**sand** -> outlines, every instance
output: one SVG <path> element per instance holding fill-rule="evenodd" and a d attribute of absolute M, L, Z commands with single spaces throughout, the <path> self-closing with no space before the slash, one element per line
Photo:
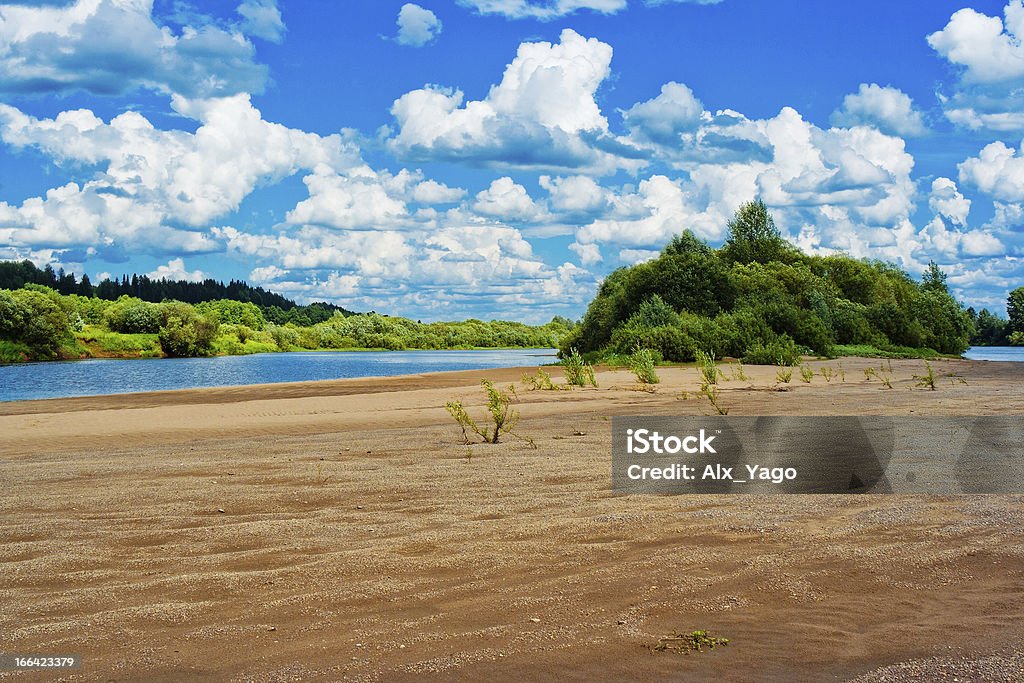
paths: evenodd
<path fill-rule="evenodd" d="M 699 385 L 694 368 L 672 368 L 652 393 L 639 391 L 627 371 L 600 371 L 600 389 L 529 393 L 518 383 L 520 432 L 535 441 L 466 446 L 443 404 L 454 397 L 480 411 L 479 378 L 518 382 L 522 369 L 213 389 L 0 404 L 0 653 L 81 654 L 84 668 L 60 673 L 0 673 L 1 680 L 340 680 L 373 681 L 472 680 L 704 680 L 761 681 L 939 680 L 950 671 L 966 671 L 973 680 L 1024 681 L 1024 496 L 621 496 L 610 491 L 611 415 L 700 415 L 710 410 L 704 400 L 678 398 Z M 775 369 L 746 367 L 750 379 L 721 385 L 731 415 L 975 415 L 1024 413 L 1024 364 L 938 361 L 936 371 L 963 374 L 968 384 L 941 379 L 937 392 L 912 389 L 921 361 L 895 361 L 892 391 L 864 379 L 863 368 L 880 361 L 844 359 L 845 381 L 792 382 L 784 393 L 773 391 Z M 699 629 L 730 639 L 730 645 L 692 654 L 651 651 L 661 637 Z"/>

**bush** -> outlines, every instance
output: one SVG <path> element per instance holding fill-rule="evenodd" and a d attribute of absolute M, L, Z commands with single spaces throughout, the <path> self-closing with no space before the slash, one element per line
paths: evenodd
<path fill-rule="evenodd" d="M 468 413 L 461 402 L 457 400 L 447 402 L 446 408 L 462 429 L 466 443 L 470 443 L 469 434 L 471 432 L 482 438 L 485 443 L 498 443 L 502 435 L 511 433 L 520 418 L 519 413 L 511 407 L 515 392 L 513 387 L 509 386 L 505 392 L 496 389 L 490 380 L 484 379 L 481 383 L 487 395 L 487 407 L 489 424 L 479 425 Z"/>
<path fill-rule="evenodd" d="M 563 360 L 563 365 L 566 378 L 569 385 L 584 387 L 590 385 L 597 387 L 597 384 L 593 367 L 582 358 L 577 349 L 573 348 L 570 352 L 569 356 Z"/>
<path fill-rule="evenodd" d="M 630 357 L 630 368 L 640 383 L 645 384 L 656 384 L 661 382 L 655 370 L 655 366 L 657 361 L 655 354 L 649 349 L 637 347 L 634 352 Z"/>
<path fill-rule="evenodd" d="M 126 296 L 122 296 L 113 304 L 106 309 L 103 315 L 105 323 L 112 331 L 131 334 L 159 333 L 161 325 L 161 313 L 159 305 L 148 303 L 138 299 Z"/>
<path fill-rule="evenodd" d="M 213 351 L 213 343 L 218 333 L 219 325 L 213 317 L 200 315 L 191 305 L 179 302 L 168 302 L 160 305 L 161 321 L 159 339 L 162 350 L 166 355 L 174 357 L 191 357 L 211 355 Z"/>
<path fill-rule="evenodd" d="M 64 344 L 73 343 L 72 330 L 66 313 L 56 301 L 57 295 L 51 296 L 42 292 L 29 289 L 21 289 L 13 291 L 0 290 L 0 339 L 24 345 L 31 359 L 54 358 Z M 9 350 L 10 356 L 15 353 Z"/>
<path fill-rule="evenodd" d="M 794 365 L 798 363 L 801 355 L 798 347 L 794 340 L 787 335 L 783 335 L 769 343 L 758 343 L 748 350 L 743 359 L 745 363 L 756 365 Z"/>

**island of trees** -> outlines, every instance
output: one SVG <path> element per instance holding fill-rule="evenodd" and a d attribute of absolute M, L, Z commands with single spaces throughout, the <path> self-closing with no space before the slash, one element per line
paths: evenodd
<path fill-rule="evenodd" d="M 722 248 L 715 250 L 688 231 L 674 238 L 654 260 L 616 270 L 604 281 L 581 322 L 560 342 L 563 356 L 575 348 L 593 361 L 611 354 L 629 354 L 639 348 L 652 349 L 669 361 L 692 361 L 698 351 L 739 358 L 754 364 L 792 364 L 801 354 L 929 357 L 938 354 L 960 354 L 972 344 L 1024 344 L 1024 287 L 1010 293 L 1008 321 L 985 311 L 966 310 L 948 291 L 945 274 L 932 262 L 920 283 L 892 264 L 837 255 L 821 256 L 805 254 L 782 238 L 763 202 L 755 201 L 742 205 L 728 225 L 728 236 Z"/>

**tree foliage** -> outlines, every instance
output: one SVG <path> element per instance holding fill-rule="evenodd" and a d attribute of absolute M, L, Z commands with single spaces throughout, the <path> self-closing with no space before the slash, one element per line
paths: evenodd
<path fill-rule="evenodd" d="M 699 351 L 763 362 L 793 361 L 803 351 L 829 356 L 837 345 L 872 345 L 878 347 L 924 347 L 952 355 L 966 350 L 975 332 L 975 321 L 949 293 L 945 274 L 933 263 L 920 284 L 894 265 L 839 255 L 819 256 L 805 255 L 782 238 L 764 202 L 756 201 L 743 204 L 729 223 L 729 235 L 722 249 L 712 250 L 689 232 L 674 238 L 655 260 L 614 271 L 603 283 L 580 324 L 561 341 L 563 355 L 573 348 L 592 356 L 606 351 L 628 356 L 637 347 L 651 349 L 671 361 L 692 361 Z M 1024 311 L 1023 289 L 1019 309 Z"/>

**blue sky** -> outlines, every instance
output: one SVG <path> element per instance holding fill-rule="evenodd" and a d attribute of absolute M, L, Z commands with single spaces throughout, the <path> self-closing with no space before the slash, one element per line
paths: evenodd
<path fill-rule="evenodd" d="M 579 317 L 604 276 L 616 267 L 650 258 L 675 233 L 687 227 L 716 245 L 738 203 L 761 196 L 787 237 L 807 250 L 892 260 L 917 276 L 931 259 L 943 266 L 956 293 L 969 304 L 1003 312 L 1007 291 L 1024 284 L 1024 0 L 830 3 L 782 0 L 427 0 L 418 3 L 317 0 L 78 0 L 0 4 L 0 258 L 24 258 L 92 276 L 135 272 L 179 278 L 242 278 L 303 301 L 321 300 L 424 319 L 507 318 L 542 322 L 555 314 Z"/>

